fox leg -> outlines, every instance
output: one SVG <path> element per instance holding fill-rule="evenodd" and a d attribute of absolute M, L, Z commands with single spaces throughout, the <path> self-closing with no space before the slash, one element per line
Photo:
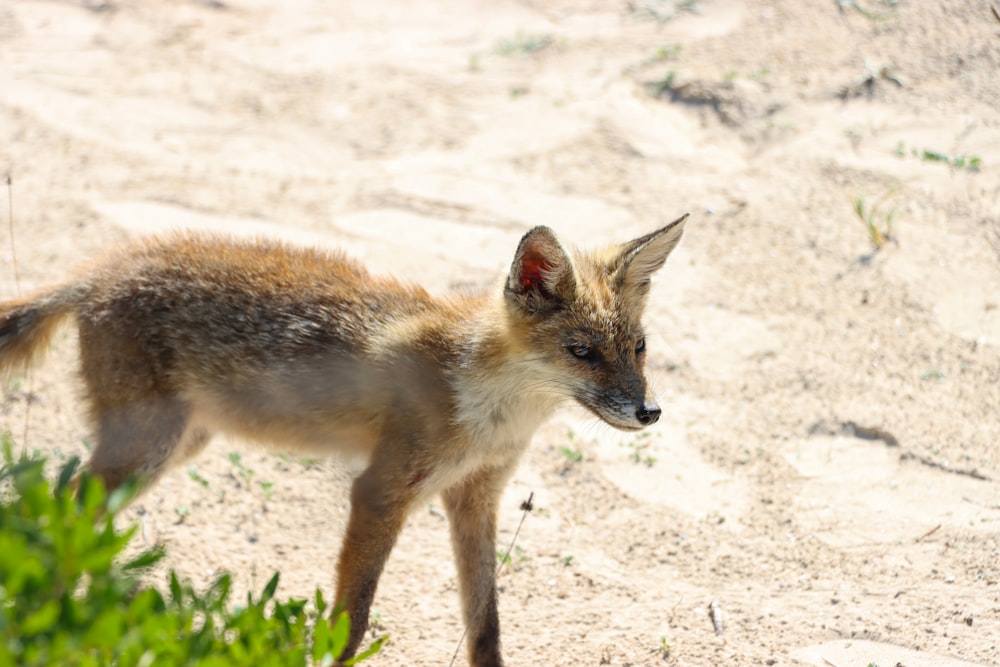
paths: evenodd
<path fill-rule="evenodd" d="M 394 475 L 394 466 L 389 462 L 383 467 L 377 458 L 354 482 L 351 493 L 351 513 L 339 556 L 336 602 L 349 612 L 351 622 L 350 637 L 341 659 L 352 658 L 361 644 L 368 626 L 368 617 L 380 575 L 404 523 L 414 492 L 405 482 L 405 476 Z"/>
<path fill-rule="evenodd" d="M 107 489 L 113 490 L 135 474 L 145 488 L 162 474 L 175 454 L 192 454 L 202 448 L 208 439 L 207 430 L 189 427 L 192 410 L 189 403 L 175 394 L 166 380 L 165 366 L 157 355 L 163 356 L 149 341 L 136 337 L 113 320 L 98 327 L 90 317 L 79 317 L 79 332 L 82 377 L 86 386 L 85 394 L 96 429 L 96 445 L 88 465 L 90 472 L 103 479 Z"/>
<path fill-rule="evenodd" d="M 88 465 L 90 472 L 101 478 L 108 490 L 113 490 L 134 475 L 139 477 L 144 488 L 152 483 L 167 467 L 168 462 L 182 440 L 186 441 L 184 449 L 190 452 L 200 448 L 207 440 L 207 432 L 198 430 L 185 437 L 191 409 L 178 398 L 153 398 L 126 407 L 100 411 L 97 415 L 97 443 Z"/>
<path fill-rule="evenodd" d="M 498 506 L 503 490 L 512 470 L 511 465 L 499 468 L 487 468 L 477 471 L 443 494 L 444 505 L 450 521 L 452 541 L 458 571 L 464 619 L 467 630 L 467 646 L 470 664 L 474 667 L 501 667 L 503 663 L 500 650 L 500 635 L 496 585 L 496 543 Z"/>

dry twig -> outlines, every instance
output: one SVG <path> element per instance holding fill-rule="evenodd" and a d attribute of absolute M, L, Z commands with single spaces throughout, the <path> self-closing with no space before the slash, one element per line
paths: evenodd
<path fill-rule="evenodd" d="M 942 524 L 939 524 L 934 527 L 919 537 L 915 539 L 915 543 L 919 543 L 933 534 L 939 530 L 942 526 Z"/>

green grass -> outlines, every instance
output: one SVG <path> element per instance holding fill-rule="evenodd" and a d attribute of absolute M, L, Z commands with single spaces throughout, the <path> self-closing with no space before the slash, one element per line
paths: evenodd
<path fill-rule="evenodd" d="M 522 56 L 533 55 L 551 46 L 555 41 L 551 35 L 545 34 L 532 34 L 519 31 L 514 37 L 503 39 L 497 42 L 494 48 L 495 53 L 504 56 Z"/>
<path fill-rule="evenodd" d="M 661 97 L 672 92 L 677 76 L 677 72 L 673 68 L 664 74 L 661 79 L 645 84 L 646 92 L 653 97 Z"/>
<path fill-rule="evenodd" d="M 558 451 L 563 457 L 566 463 L 567 468 L 575 464 L 581 463 L 584 458 L 582 450 L 574 444 L 575 438 L 575 434 L 572 430 L 568 430 L 566 436 L 568 444 L 560 446 Z"/>
<path fill-rule="evenodd" d="M 927 148 L 919 149 L 911 147 L 908 152 L 903 142 L 899 142 L 896 147 L 895 152 L 897 156 L 902 157 L 909 155 L 927 162 L 942 163 L 957 169 L 962 169 L 975 172 L 979 171 L 983 165 L 982 159 L 979 155 L 952 154 L 942 151 Z"/>
<path fill-rule="evenodd" d="M 655 51 L 652 61 L 659 61 L 668 60 L 676 58 L 680 55 L 683 46 L 679 44 L 666 44 L 661 46 Z"/>
<path fill-rule="evenodd" d="M 875 251 L 880 251 L 889 241 L 895 241 L 894 230 L 894 223 L 896 212 L 895 206 L 886 213 L 884 206 L 896 193 L 896 189 L 890 189 L 887 193 L 872 203 L 867 202 L 865 198 L 856 195 L 851 197 L 852 210 L 865 227 L 869 241 Z"/>
<path fill-rule="evenodd" d="M 210 485 L 208 480 L 198 473 L 196 466 L 190 466 L 187 471 L 189 476 L 191 479 L 205 488 L 208 488 Z"/>
<path fill-rule="evenodd" d="M 242 483 L 241 484 L 253 490 L 255 471 L 244 463 L 240 452 L 231 452 L 227 455 L 229 460 L 236 470 L 236 475 L 233 477 Z M 261 490 L 266 500 L 272 500 L 274 495 L 274 484 L 270 481 L 259 481 L 256 486 Z"/>
<path fill-rule="evenodd" d="M 889 18 L 894 15 L 898 7 L 900 0 L 868 0 L 863 4 L 859 3 L 858 0 L 836 0 L 836 3 L 841 11 L 852 10 L 871 20 L 883 20 Z"/>
<path fill-rule="evenodd" d="M 559 451 L 563 456 L 568 464 L 574 464 L 582 462 L 584 457 L 582 451 L 576 448 L 570 446 L 565 445 L 560 446 Z"/>
<path fill-rule="evenodd" d="M 668 660 L 670 656 L 671 652 L 671 645 L 667 639 L 666 635 L 660 635 L 659 640 L 659 645 L 658 650 L 663 660 Z"/>
<path fill-rule="evenodd" d="M 651 440 L 652 434 L 648 432 L 643 432 L 632 439 L 621 444 L 630 450 L 629 459 L 634 463 L 644 465 L 649 468 L 653 467 L 658 460 L 647 452 L 652 444 Z"/>
<path fill-rule="evenodd" d="M 921 380 L 926 381 L 933 381 L 940 382 L 944 380 L 946 376 L 945 372 L 939 369 L 931 369 L 921 373 Z"/>
<path fill-rule="evenodd" d="M 639 0 L 631 4 L 632 14 L 639 18 L 651 19 L 661 23 L 669 22 L 682 13 L 686 12 L 696 14 L 701 14 L 700 0 Z"/>
<path fill-rule="evenodd" d="M 498 564 L 502 567 L 511 566 L 514 571 L 519 571 L 518 565 L 527 561 L 528 557 L 525 551 L 522 547 L 515 545 L 512 552 L 504 552 L 497 549 L 496 554 Z"/>

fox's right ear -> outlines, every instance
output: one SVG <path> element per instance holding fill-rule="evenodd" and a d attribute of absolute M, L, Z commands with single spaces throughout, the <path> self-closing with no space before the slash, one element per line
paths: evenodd
<path fill-rule="evenodd" d="M 576 283 L 572 262 L 549 227 L 537 226 L 523 236 L 517 249 L 505 287 L 506 298 L 527 313 L 540 314 L 556 309 L 574 294 Z"/>

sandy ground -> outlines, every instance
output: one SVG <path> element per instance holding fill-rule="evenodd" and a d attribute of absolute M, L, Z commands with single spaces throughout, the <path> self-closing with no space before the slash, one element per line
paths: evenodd
<path fill-rule="evenodd" d="M 1000 25 L 985 0 L 820 1 L 519 0 L 69 2 L 8 0 L 0 5 L 0 170 L 12 175 L 16 266 L 6 239 L 0 251 L 0 293 L 7 298 L 61 278 L 72 265 L 126 238 L 178 226 L 280 236 L 302 243 L 343 247 L 375 268 L 418 281 L 437 291 L 488 283 L 508 266 L 518 238 L 530 225 L 547 224 L 578 245 L 623 241 L 690 210 L 688 235 L 657 280 L 647 319 L 652 375 L 666 413 L 648 437 L 623 437 L 579 411 L 560 412 L 538 435 L 505 496 L 500 540 L 507 545 L 521 517 L 517 506 L 533 491 L 535 502 L 500 581 L 505 652 L 511 665 L 702 665 L 931 666 L 1000 664 L 1000 71 Z M 173 473 L 129 511 L 147 543 L 167 544 L 170 565 L 202 584 L 227 567 L 246 591 L 280 568 L 285 596 L 332 589 L 332 571 L 347 510 L 348 465 L 267 454 L 221 440 L 194 463 Z M 446 665 L 462 631 L 446 524 L 434 505 L 415 511 L 391 559 L 376 599 L 378 630 L 393 637 L 376 665 Z M 4 386 L 1 427 L 56 458 L 84 452 L 89 438 L 76 393 L 74 332 L 66 330 L 43 365 Z M 855 196 L 890 240 L 877 251 L 851 202 Z M 715 600 L 725 625 L 717 636 L 708 612 Z"/>

